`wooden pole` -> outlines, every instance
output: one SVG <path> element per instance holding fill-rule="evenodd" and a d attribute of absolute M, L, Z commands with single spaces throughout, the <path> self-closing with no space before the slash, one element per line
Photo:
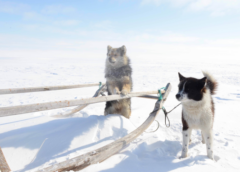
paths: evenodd
<path fill-rule="evenodd" d="M 10 172 L 11 171 L 8 165 L 4 155 L 0 146 L 0 171 L 3 172 Z"/>
<path fill-rule="evenodd" d="M 54 165 L 37 171 L 40 172 L 52 172 L 56 171 L 60 172 L 73 170 L 74 171 L 80 170 L 92 164 L 100 163 L 121 150 L 123 148 L 131 142 L 146 130 L 151 124 L 155 119 L 158 113 L 162 107 L 164 102 L 165 102 L 168 95 L 171 89 L 171 85 L 167 84 L 165 93 L 162 100 L 156 102 L 154 109 L 150 114 L 149 116 L 143 124 L 135 130 L 126 136 L 98 149 L 76 157 Z"/>
<path fill-rule="evenodd" d="M 56 115 L 52 115 L 51 117 L 58 118 L 67 118 L 74 114 L 75 113 L 82 110 L 83 109 L 88 106 L 88 104 L 86 105 L 81 105 L 73 109 L 66 112 L 61 113 Z M 105 91 L 102 89 L 105 89 L 105 85 L 102 86 L 102 87 L 98 89 L 96 93 L 95 93 L 93 97 L 97 97 L 103 92 Z M 143 96 L 137 96 L 140 98 L 152 99 L 157 100 L 158 98 L 158 96 L 145 95 Z"/>
<path fill-rule="evenodd" d="M 63 112 L 63 113 L 51 116 L 51 117 L 58 118 L 66 118 L 79 111 L 83 109 L 89 105 L 87 104 L 85 105 L 81 105 L 73 109 L 66 112 Z M 105 91 L 106 86 L 104 85 L 100 88 L 99 88 L 93 96 L 94 97 L 98 97 L 99 95 Z"/>
<path fill-rule="evenodd" d="M 74 106 L 91 104 L 109 101 L 125 99 L 128 98 L 141 96 L 149 94 L 156 94 L 159 92 L 157 91 L 148 91 L 144 92 L 132 92 L 125 96 L 119 95 L 114 95 L 98 97 L 82 99 L 67 100 L 61 101 L 56 101 L 52 102 L 42 103 L 33 104 L 16 106 L 8 107 L 4 107 L 0 108 L 0 117 L 9 116 L 27 113 L 34 112 L 43 111 L 48 110 L 61 108 Z M 162 90 L 162 94 L 164 91 L 165 90 Z"/>
<path fill-rule="evenodd" d="M 140 98 L 152 99 L 156 100 L 160 97 L 157 96 L 145 95 L 143 96 L 137 96 Z"/>
<path fill-rule="evenodd" d="M 92 84 L 85 84 L 71 85 L 55 86 L 50 86 L 36 87 L 20 88 L 14 88 L 4 89 L 0 89 L 0 95 L 3 94 L 7 94 L 24 93 L 33 92 L 48 91 L 59 90 L 66 89 L 81 88 L 86 87 L 99 86 L 99 83 L 96 83 Z"/>

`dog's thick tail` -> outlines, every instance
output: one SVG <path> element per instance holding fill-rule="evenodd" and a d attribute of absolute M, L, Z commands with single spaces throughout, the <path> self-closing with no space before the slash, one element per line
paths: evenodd
<path fill-rule="evenodd" d="M 216 92 L 218 86 L 218 82 L 216 80 L 212 75 L 205 71 L 202 71 L 203 74 L 206 78 L 207 76 L 207 83 L 206 87 L 210 89 L 211 94 L 214 95 Z"/>

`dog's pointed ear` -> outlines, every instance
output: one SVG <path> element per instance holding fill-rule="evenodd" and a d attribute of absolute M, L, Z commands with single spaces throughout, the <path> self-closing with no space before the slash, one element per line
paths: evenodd
<path fill-rule="evenodd" d="M 127 52 L 125 45 L 124 45 L 120 48 L 121 50 L 121 54 L 122 56 L 126 55 L 126 50 Z"/>
<path fill-rule="evenodd" d="M 181 81 L 185 79 L 185 77 L 178 72 L 180 82 Z"/>
<path fill-rule="evenodd" d="M 205 77 L 199 80 L 199 84 L 201 89 L 206 85 L 207 81 L 207 77 Z"/>
<path fill-rule="evenodd" d="M 112 47 L 108 45 L 107 48 L 107 52 L 109 52 L 112 48 Z"/>

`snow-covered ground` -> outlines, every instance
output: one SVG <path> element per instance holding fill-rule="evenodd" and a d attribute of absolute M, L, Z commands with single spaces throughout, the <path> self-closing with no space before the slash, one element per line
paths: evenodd
<path fill-rule="evenodd" d="M 240 112 L 239 108 L 240 102 L 240 62 L 211 60 L 205 61 L 197 60 L 167 59 L 163 58 L 155 59 L 148 58 L 140 59 L 132 57 L 133 76 L 134 86 L 133 91 L 148 90 L 155 90 L 164 86 L 169 82 L 174 86 L 164 106 L 168 110 L 178 104 L 175 95 L 177 91 L 178 77 L 177 72 L 181 72 L 184 76 L 190 76 L 199 78 L 203 77 L 201 70 L 207 70 L 216 77 L 219 83 L 219 89 L 214 98 L 216 109 L 214 128 L 214 149 L 216 162 L 207 158 L 205 146 L 201 142 L 201 131 L 192 131 L 192 143 L 189 149 L 189 157 L 185 159 L 179 159 L 182 143 L 181 126 L 181 106 L 168 115 L 172 123 L 170 128 L 165 127 L 163 113 L 159 113 L 157 119 L 160 123 L 160 128 L 155 133 L 144 133 L 117 154 L 101 163 L 90 166 L 81 171 L 87 172 L 100 171 L 114 171 L 119 172 L 136 171 L 140 172 L 151 171 L 182 171 L 186 172 L 195 171 L 240 171 Z M 70 118 L 61 119 L 50 116 L 67 110 L 67 108 L 0 118 L 0 144 L 10 167 L 13 171 L 32 171 L 69 159 L 100 147 L 126 135 L 143 123 L 153 109 L 156 101 L 137 98 L 132 98 L 132 116 L 129 120 L 117 115 L 103 116 L 105 103 L 90 105 Z M 30 59 L 0 59 L 0 88 L 23 87 L 93 83 L 104 81 L 104 66 L 105 58 L 93 59 L 86 59 L 82 58 L 76 59 L 31 60 Z M 0 107 L 10 106 L 69 99 L 74 99 L 92 96 L 98 87 L 73 89 L 58 91 L 5 95 L 0 95 Z M 148 130 L 155 129 L 156 122 Z"/>

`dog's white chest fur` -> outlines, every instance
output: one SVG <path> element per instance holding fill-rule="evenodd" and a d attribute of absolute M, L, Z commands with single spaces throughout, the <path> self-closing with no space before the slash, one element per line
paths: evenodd
<path fill-rule="evenodd" d="M 213 117 L 211 103 L 211 96 L 207 90 L 207 93 L 206 93 L 201 101 L 190 101 L 186 103 L 183 103 L 183 116 L 187 123 L 189 127 L 189 128 L 196 129 L 207 130 L 211 128 L 213 123 Z"/>
<path fill-rule="evenodd" d="M 211 128 L 212 124 L 213 117 L 212 116 L 211 107 L 204 107 L 200 109 L 194 109 L 184 108 L 183 106 L 183 116 L 186 121 L 187 122 L 189 127 L 193 129 L 200 129 L 202 130 Z"/>

